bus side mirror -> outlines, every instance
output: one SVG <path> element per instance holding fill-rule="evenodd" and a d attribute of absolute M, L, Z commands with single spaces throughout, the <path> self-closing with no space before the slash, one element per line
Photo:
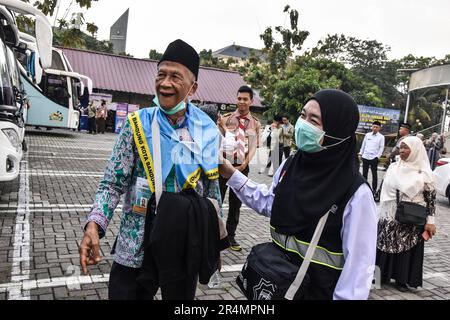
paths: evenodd
<path fill-rule="evenodd" d="M 42 63 L 42 68 L 46 69 L 51 67 L 52 63 L 52 52 L 53 32 L 51 27 L 49 23 L 45 17 L 37 16 L 35 21 L 35 25 L 36 43 L 40 54 L 40 58 Z"/>
<path fill-rule="evenodd" d="M 25 52 L 28 48 L 27 44 L 23 42 L 18 42 L 20 43 L 16 46 L 17 50 L 18 50 L 23 53 L 25 53 Z"/>

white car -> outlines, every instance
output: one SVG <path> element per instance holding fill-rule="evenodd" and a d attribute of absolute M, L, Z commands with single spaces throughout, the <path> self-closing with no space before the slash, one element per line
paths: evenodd
<path fill-rule="evenodd" d="M 437 193 L 448 198 L 450 204 L 450 158 L 442 158 L 437 161 L 437 165 L 434 170 L 435 186 L 436 184 Z"/>

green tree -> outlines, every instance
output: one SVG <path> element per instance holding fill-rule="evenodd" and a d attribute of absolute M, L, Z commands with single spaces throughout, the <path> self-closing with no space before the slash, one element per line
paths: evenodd
<path fill-rule="evenodd" d="M 398 65 L 388 60 L 387 55 L 391 48 L 375 40 L 363 40 L 343 35 L 328 35 L 324 40 L 320 40 L 315 48 L 312 49 L 310 54 L 314 57 L 321 57 L 326 58 L 343 63 L 358 76 L 366 82 L 375 85 L 380 89 L 381 99 L 378 106 L 390 106 L 400 98 L 400 93 L 397 89 L 397 69 Z"/>
<path fill-rule="evenodd" d="M 87 39 L 86 35 L 80 30 L 81 26 L 86 26 L 86 29 L 94 38 L 99 28 L 93 23 L 86 22 L 82 13 L 74 13 L 71 19 L 66 19 L 74 2 L 81 8 L 89 9 L 93 3 L 99 0 L 72 0 L 61 18 L 57 20 L 58 24 L 58 28 L 54 30 L 54 45 L 59 45 L 69 47 L 102 51 L 111 52 L 109 43 L 104 41 L 96 42 L 96 39 Z M 58 2 L 57 0 L 39 0 L 33 2 L 33 6 L 42 11 L 44 15 L 54 15 Z M 34 35 L 33 24 L 33 19 L 22 15 L 19 15 L 17 19 L 18 26 L 20 30 Z M 23 0 L 29 3 L 31 2 L 28 0 Z"/>
<path fill-rule="evenodd" d="M 231 58 L 230 58 L 225 61 L 222 59 L 214 57 L 211 49 L 208 50 L 205 49 L 201 50 L 199 54 L 200 60 L 200 65 L 206 67 L 210 67 L 222 69 L 232 69 L 232 65 L 237 61 Z"/>
<path fill-rule="evenodd" d="M 162 58 L 163 54 L 158 52 L 157 50 L 153 49 L 151 49 L 149 54 L 149 58 L 153 60 L 158 60 L 158 61 Z"/>
<path fill-rule="evenodd" d="M 48 15 L 52 16 L 53 15 L 57 5 L 58 1 L 59 0 L 38 0 L 33 2 L 33 6 L 34 6 L 44 13 L 44 15 Z M 84 8 L 88 9 L 92 6 L 92 2 L 97 2 L 98 0 L 72 0 L 69 6 L 70 7 L 73 3 L 74 1 L 81 7 L 79 8 Z M 30 3 L 30 0 L 21 0 L 28 3 Z"/>
<path fill-rule="evenodd" d="M 418 119 L 425 128 L 440 122 L 442 114 L 442 108 L 441 104 L 445 96 L 445 91 L 441 88 L 431 88 L 411 92 L 410 99 L 408 123 L 415 124 Z M 426 68 L 438 65 L 446 64 L 450 62 L 450 55 L 446 55 L 443 59 L 438 59 L 434 57 L 427 57 L 421 56 L 417 57 L 411 54 L 410 54 L 391 62 L 397 65 L 397 69 L 402 69 L 406 71 L 402 72 L 399 72 L 397 76 L 398 81 L 397 86 L 401 90 L 403 98 L 399 105 L 404 106 L 406 105 L 406 98 L 408 90 L 408 86 L 410 75 L 414 70 Z"/>
<path fill-rule="evenodd" d="M 85 49 L 98 52 L 113 53 L 113 45 L 111 41 L 105 40 L 100 41 L 96 39 L 95 38 L 85 34 L 81 36 L 84 37 L 85 43 L 84 42 Z"/>
<path fill-rule="evenodd" d="M 291 103 L 285 107 L 280 106 L 285 99 L 283 95 L 290 90 L 283 90 L 283 85 L 292 87 L 299 81 L 289 81 L 289 71 L 287 67 L 292 59 L 295 50 L 300 50 L 309 33 L 308 31 L 300 30 L 298 24 L 299 14 L 297 10 L 289 8 L 291 6 L 285 6 L 284 11 L 290 20 L 290 28 L 286 28 L 279 26 L 273 27 L 267 27 L 264 32 L 260 37 L 263 41 L 264 45 L 263 52 L 265 56 L 264 60 L 255 57 L 251 57 L 245 69 L 240 70 L 243 74 L 247 82 L 252 85 L 254 89 L 258 90 L 262 100 L 263 104 L 269 108 L 268 115 L 273 115 L 280 112 L 292 114 L 296 113 L 295 103 Z"/>
<path fill-rule="evenodd" d="M 293 121 L 297 118 L 305 101 L 315 92 L 324 88 L 334 88 L 343 90 L 353 95 L 359 104 L 378 105 L 382 104 L 382 91 L 378 86 L 365 77 L 346 66 L 345 61 L 340 58 L 344 53 L 336 46 L 330 47 L 331 53 L 322 54 L 307 52 L 302 55 L 294 56 L 301 48 L 310 32 L 299 29 L 298 20 L 299 15 L 297 11 L 286 6 L 284 11 L 288 14 L 291 21 L 289 29 L 280 27 L 267 28 L 261 37 L 265 45 L 263 50 L 268 59 L 251 61 L 244 73 L 246 81 L 259 91 L 264 104 L 268 107 L 267 115 L 282 114 L 289 116 Z M 335 40 L 347 42 L 347 38 L 341 37 Z M 364 57 L 359 57 L 361 66 Z"/>

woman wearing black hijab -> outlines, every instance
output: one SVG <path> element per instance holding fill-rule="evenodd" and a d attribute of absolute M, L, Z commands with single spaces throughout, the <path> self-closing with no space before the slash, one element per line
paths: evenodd
<path fill-rule="evenodd" d="M 334 206 L 338 209 L 329 216 L 302 286 L 303 299 L 368 299 L 375 266 L 377 231 L 377 221 L 376 206 L 370 188 L 360 174 L 358 169 L 355 132 L 359 121 L 359 113 L 357 105 L 351 96 L 339 90 L 328 89 L 319 91 L 307 101 L 296 124 L 295 131 L 296 143 L 299 149 L 296 155 L 285 161 L 274 176 L 273 182 L 269 190 L 264 184 L 257 184 L 242 175 L 227 163 L 221 165 L 220 172 L 225 177 L 230 177 L 228 183 L 242 202 L 260 214 L 270 217 L 272 239 L 279 249 L 285 251 L 300 266 L 319 220 L 323 216 Z M 288 243 L 297 243 L 296 247 L 289 247 Z M 293 236 L 295 241 L 289 241 Z M 276 241 L 282 238 L 284 242 Z"/>

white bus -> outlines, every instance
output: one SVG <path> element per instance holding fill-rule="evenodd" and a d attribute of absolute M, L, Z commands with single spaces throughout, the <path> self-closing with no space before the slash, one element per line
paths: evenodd
<path fill-rule="evenodd" d="M 52 128 L 65 128 L 74 129 L 78 128 L 80 117 L 80 113 L 77 109 L 79 102 L 79 98 L 84 92 L 85 82 L 89 92 L 92 93 L 92 80 L 84 75 L 74 72 L 62 50 L 53 47 L 52 52 L 52 65 L 48 68 L 44 69 L 41 77 L 39 84 L 33 83 L 32 79 L 37 76 L 30 69 L 30 64 L 32 67 L 34 58 L 32 54 L 27 55 L 27 61 L 21 61 L 27 73 L 22 72 L 21 76 L 24 87 L 30 102 L 26 124 L 34 126 Z M 21 39 L 31 47 L 29 39 Z"/>
<path fill-rule="evenodd" d="M 23 84 L 20 75 L 20 67 L 17 61 L 17 56 L 26 49 L 20 42 L 20 37 L 13 12 L 33 15 L 35 19 L 35 29 L 39 39 L 36 43 L 37 51 L 42 54 L 37 58 L 36 63 L 38 70 L 43 66 L 51 66 L 51 60 L 52 29 L 45 16 L 39 11 L 31 5 L 18 0 L 0 0 L 0 81 L 1 85 L 0 92 L 0 181 L 9 181 L 14 179 L 18 176 L 23 152 L 25 129 L 25 124 L 27 113 L 26 98 Z"/>

